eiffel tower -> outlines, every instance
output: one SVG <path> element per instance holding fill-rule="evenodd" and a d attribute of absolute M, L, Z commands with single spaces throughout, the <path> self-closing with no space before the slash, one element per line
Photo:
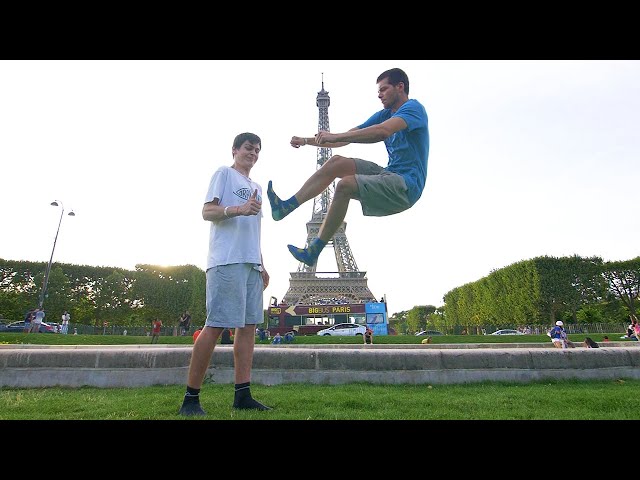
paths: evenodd
<path fill-rule="evenodd" d="M 324 249 L 333 246 L 338 272 L 316 272 L 317 263 L 310 267 L 300 261 L 296 272 L 290 272 L 290 286 L 283 299 L 288 305 L 302 305 L 376 302 L 376 298 L 369 289 L 367 283 L 366 272 L 359 271 L 346 236 L 346 222 L 343 222 Z M 307 232 L 306 248 L 318 234 L 323 220 L 327 213 L 335 191 L 335 180 L 318 197 L 314 197 L 312 219 L 306 224 Z M 330 131 L 328 109 L 330 102 L 328 92 L 324 90 L 324 82 L 322 78 L 322 89 L 318 92 L 316 101 L 319 111 L 318 131 Z M 332 156 L 332 148 L 320 147 L 317 150 L 317 169 L 321 168 Z"/>

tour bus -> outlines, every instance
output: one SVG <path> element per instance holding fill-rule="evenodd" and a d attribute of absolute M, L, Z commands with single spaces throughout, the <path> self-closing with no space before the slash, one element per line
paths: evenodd
<path fill-rule="evenodd" d="M 351 303 L 345 304 L 288 305 L 281 303 L 276 305 L 276 299 L 271 296 L 271 303 L 268 310 L 268 324 L 266 328 L 272 336 L 279 332 L 283 336 L 286 332 L 293 331 L 300 335 L 315 335 L 317 331 L 339 323 L 353 323 L 370 326 L 375 335 L 389 335 L 387 311 L 386 302 Z"/>

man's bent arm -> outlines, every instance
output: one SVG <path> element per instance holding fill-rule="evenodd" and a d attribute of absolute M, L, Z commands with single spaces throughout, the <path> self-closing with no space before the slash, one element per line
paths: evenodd
<path fill-rule="evenodd" d="M 369 144 L 381 142 L 395 133 L 399 131 L 407 128 L 407 124 L 402 118 L 396 117 L 392 117 L 384 122 L 361 129 L 355 127 L 344 133 L 333 134 L 329 132 L 320 132 L 316 135 L 316 139 L 313 143 L 320 147 L 335 148 L 352 143 L 358 143 Z"/>

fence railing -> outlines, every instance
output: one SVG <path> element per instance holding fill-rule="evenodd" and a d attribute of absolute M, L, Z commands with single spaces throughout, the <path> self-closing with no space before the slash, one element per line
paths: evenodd
<path fill-rule="evenodd" d="M 67 334 L 73 334 L 75 329 L 78 334 L 109 335 L 123 335 L 126 329 L 126 335 L 143 336 L 150 335 L 151 327 L 135 326 L 128 327 L 122 326 L 112 326 L 100 327 L 91 325 L 75 324 L 71 323 Z M 626 334 L 628 324 L 620 323 L 565 324 L 564 327 L 568 334 L 620 333 L 621 335 Z M 500 329 L 514 329 L 522 331 L 523 327 L 515 325 L 507 325 L 484 327 L 457 325 L 453 327 L 433 327 L 434 330 L 438 330 L 446 334 L 453 334 L 457 335 L 464 334 L 477 335 L 490 334 Z M 543 325 L 530 325 L 523 328 L 528 328 L 531 334 L 542 335 L 553 327 L 545 324 Z M 180 335 L 178 326 L 162 326 L 161 336 L 169 336 Z M 199 326 L 192 325 L 186 335 L 192 335 Z"/>
<path fill-rule="evenodd" d="M 505 324 L 507 325 L 493 326 L 460 325 L 450 326 L 429 326 L 428 329 L 438 330 L 445 334 L 451 334 L 458 335 L 462 334 L 477 335 L 490 334 L 501 329 L 513 329 L 536 335 L 544 335 L 554 326 L 550 324 L 535 324 L 523 326 L 521 325 Z M 625 334 L 627 330 L 628 323 L 596 323 L 584 324 L 586 323 L 573 324 L 565 323 L 564 328 L 568 334 L 618 333 Z"/>

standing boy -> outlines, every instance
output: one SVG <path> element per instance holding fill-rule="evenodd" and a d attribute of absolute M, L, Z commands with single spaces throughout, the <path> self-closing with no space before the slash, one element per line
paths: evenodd
<path fill-rule="evenodd" d="M 257 162 L 261 149 L 261 138 L 249 132 L 236 135 L 232 147 L 233 165 L 218 167 L 211 179 L 202 212 L 203 220 L 210 222 L 209 249 L 206 270 L 206 304 L 207 316 L 204 327 L 195 341 L 189 368 L 186 391 L 179 414 L 186 416 L 207 415 L 200 403 L 199 396 L 206 372 L 218 339 L 225 328 L 235 329 L 233 349 L 235 390 L 233 408 L 263 410 L 271 409 L 251 397 L 250 386 L 256 325 L 263 322 L 263 290 L 268 286 L 269 276 L 264 267 L 261 250 L 261 209 L 262 201 L 261 186 L 250 178 L 250 171 Z"/>

